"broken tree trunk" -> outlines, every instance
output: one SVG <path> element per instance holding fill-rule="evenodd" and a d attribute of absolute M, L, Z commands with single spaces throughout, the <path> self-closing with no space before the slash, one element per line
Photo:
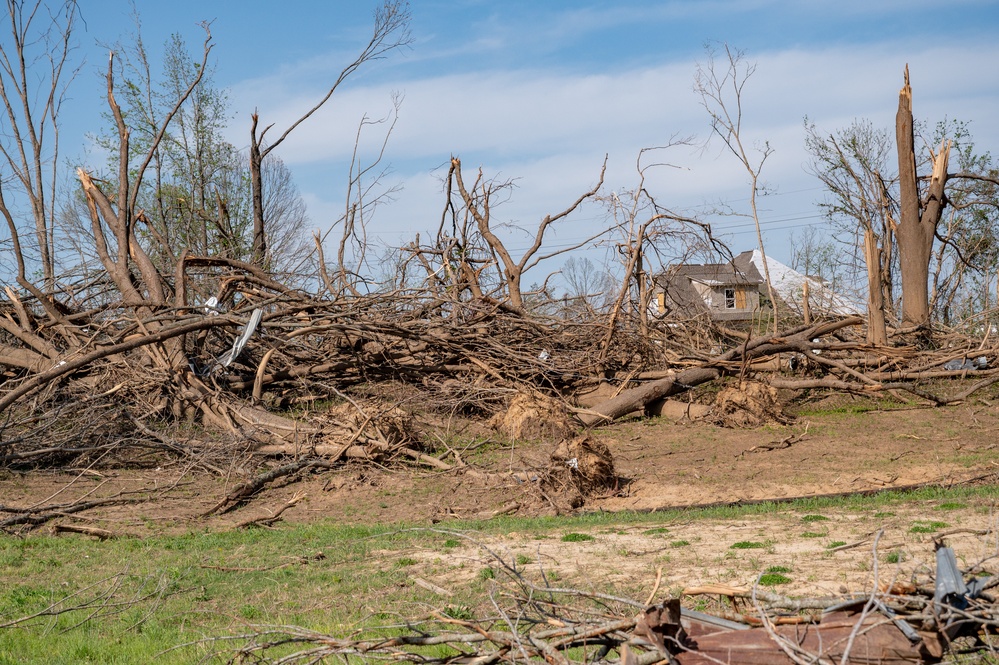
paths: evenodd
<path fill-rule="evenodd" d="M 612 421 L 631 412 L 644 409 L 648 404 L 685 391 L 696 386 L 719 378 L 728 371 L 726 365 L 737 362 L 747 363 L 755 358 L 791 351 L 811 354 L 815 348 L 822 348 L 811 341 L 845 327 L 862 324 L 864 320 L 858 316 L 845 319 L 797 328 L 790 331 L 783 337 L 769 335 L 750 339 L 707 363 L 623 392 L 618 396 L 597 405 L 578 416 L 583 425 L 589 426 Z M 844 370 L 840 363 L 813 355 L 816 361 L 835 365 Z M 858 378 L 863 378 L 857 372 L 846 370 Z"/>
<path fill-rule="evenodd" d="M 904 327 L 927 328 L 930 320 L 929 294 L 928 290 L 929 268 L 936 229 L 946 204 L 945 191 L 950 142 L 946 141 L 942 143 L 938 154 L 934 155 L 932 173 L 925 202 L 920 199 L 915 155 L 912 104 L 912 92 L 909 82 L 908 66 L 906 67 L 904 85 L 899 94 L 899 104 L 896 119 L 896 131 L 899 172 L 899 206 L 900 216 L 897 234 L 902 280 L 902 323 Z"/>
<path fill-rule="evenodd" d="M 867 339 L 870 344 L 877 346 L 883 346 L 887 344 L 887 335 L 882 286 L 881 255 L 874 232 L 868 228 L 865 232 L 864 241 L 865 257 L 867 268 L 869 290 L 868 297 L 868 322 Z"/>
<path fill-rule="evenodd" d="M 686 370 L 673 376 L 657 380 L 633 389 L 625 391 L 616 397 L 601 404 L 580 416 L 581 421 L 588 426 L 611 421 L 634 411 L 642 409 L 648 404 L 688 390 L 693 387 L 721 377 L 721 370 L 713 367 L 699 367 Z"/>

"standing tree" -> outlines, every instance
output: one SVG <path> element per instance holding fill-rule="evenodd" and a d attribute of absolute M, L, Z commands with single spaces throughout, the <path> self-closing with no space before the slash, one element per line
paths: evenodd
<path fill-rule="evenodd" d="M 947 325 L 953 324 L 955 317 L 979 317 L 991 310 L 993 300 L 991 296 L 999 265 L 999 170 L 993 163 L 991 153 L 978 153 L 968 123 L 951 119 L 937 123 L 932 140 L 934 144 L 947 135 L 953 142 L 949 163 L 958 170 L 948 175 L 947 199 L 949 210 L 937 231 L 939 241 L 934 254 L 930 301 L 931 309 Z"/>
<path fill-rule="evenodd" d="M 637 181 L 632 189 L 612 194 L 608 202 L 615 227 L 620 235 L 616 241 L 616 249 L 624 268 L 623 279 L 612 303 L 606 331 L 601 342 L 601 362 L 605 359 L 619 319 L 627 310 L 635 315 L 640 336 L 648 341 L 650 333 L 649 311 L 653 295 L 654 276 L 663 272 L 667 264 L 699 250 L 719 249 L 711 235 L 710 226 L 692 218 L 679 214 L 660 204 L 647 187 L 647 176 L 655 169 L 675 166 L 661 160 L 664 152 L 674 147 L 689 144 L 689 138 L 673 139 L 665 146 L 648 147 L 640 150 L 635 163 Z"/>
<path fill-rule="evenodd" d="M 761 188 L 760 176 L 764 164 L 773 151 L 767 141 L 758 148 L 759 158 L 754 157 L 746 147 L 743 141 L 742 121 L 743 117 L 743 89 L 748 80 L 755 73 L 756 66 L 745 61 L 745 54 L 741 51 L 731 49 L 726 43 L 724 47 L 725 63 L 720 67 L 716 66 L 714 49 L 708 49 L 708 61 L 706 65 L 698 64 L 694 87 L 710 117 L 712 130 L 744 167 L 750 179 L 750 213 L 755 225 L 759 250 L 762 257 L 764 276 L 773 313 L 773 332 L 778 332 L 779 318 L 778 303 L 772 284 L 761 231 L 757 201 Z"/>
<path fill-rule="evenodd" d="M 903 86 L 899 94 L 899 103 L 896 118 L 896 132 L 899 172 L 899 220 L 897 234 L 902 284 L 902 322 L 904 326 L 928 329 L 930 323 L 929 270 L 936 233 L 947 201 L 945 190 L 948 178 L 947 170 L 951 143 L 944 138 L 935 154 L 930 147 L 932 170 L 924 189 L 920 190 L 915 151 L 915 136 L 912 109 L 912 91 L 910 86 L 908 66 L 906 66 Z"/>
<path fill-rule="evenodd" d="M 828 217 L 848 240 L 854 256 L 862 249 L 868 277 L 868 342 L 880 345 L 887 344 L 886 313 L 892 312 L 892 272 L 895 228 L 893 190 L 897 181 L 889 165 L 892 147 L 888 133 L 874 128 L 869 121 L 856 121 L 846 129 L 825 135 L 806 120 L 806 148 L 812 155 L 811 170 L 825 186 L 829 198 L 822 205 Z"/>
<path fill-rule="evenodd" d="M 588 244 L 607 231 L 601 231 L 569 247 L 543 252 L 545 236 L 551 229 L 552 225 L 570 215 L 585 201 L 595 196 L 603 183 L 606 170 L 606 157 L 602 167 L 598 181 L 591 189 L 580 196 L 564 210 L 553 215 L 546 215 L 538 224 L 532 243 L 523 253 L 519 259 L 515 259 L 504 241 L 497 235 L 492 215 L 496 193 L 506 188 L 508 183 L 497 184 L 486 180 L 480 170 L 471 186 L 466 186 L 462 176 L 461 160 L 452 157 L 447 183 L 449 199 L 448 206 L 453 207 L 449 197 L 456 189 L 465 210 L 474 220 L 478 233 L 487 245 L 497 264 L 503 268 L 500 282 L 505 288 L 509 306 L 516 311 L 523 311 L 525 302 L 522 281 L 524 273 L 543 261 L 575 250 Z"/>
<path fill-rule="evenodd" d="M 152 148 L 148 177 L 143 178 L 136 202 L 144 212 L 138 238 L 158 268 L 171 268 L 185 249 L 192 254 L 249 261 L 251 257 L 252 210 L 247 163 L 238 149 L 223 137 L 231 115 L 226 92 L 213 86 L 213 69 L 192 56 L 182 38 L 175 34 L 166 44 L 163 71 L 158 80 L 151 71 L 150 60 L 141 37 L 141 26 L 136 16 L 136 44 L 115 49 L 121 54 L 123 76 L 116 77 L 115 94 L 121 101 L 123 115 L 129 131 L 131 158 L 136 160 Z M 285 164 L 276 157 L 265 165 L 261 174 L 268 188 L 263 204 L 276 236 L 276 246 L 272 252 L 272 267 L 279 272 L 301 261 L 303 251 L 310 249 L 303 230 L 307 220 L 305 205 Z M 112 133 L 98 137 L 97 141 L 107 152 L 110 165 L 118 163 L 118 127 Z M 184 104 L 176 110 L 168 131 L 157 141 L 163 119 L 194 80 L 198 80 Z"/>
<path fill-rule="evenodd" d="M 916 132 L 912 112 L 912 95 L 907 67 L 896 118 L 896 146 L 892 146 L 889 132 L 873 128 L 870 122 L 858 121 L 847 128 L 825 136 L 806 122 L 806 145 L 813 158 L 812 170 L 825 185 L 830 198 L 824 206 L 831 220 L 847 220 L 841 227 L 850 234 L 852 247 L 864 248 L 868 269 L 871 317 L 869 334 L 880 335 L 881 324 L 875 315 L 882 307 L 890 314 L 894 308 L 894 290 L 896 265 L 901 273 L 902 301 L 901 326 L 927 333 L 935 308 L 946 320 L 966 274 L 991 275 L 996 242 L 992 231 L 999 175 L 988 154 L 977 154 L 965 123 L 941 122 L 926 148 L 927 158 L 916 159 Z M 960 171 L 947 172 L 953 151 Z M 893 175 L 891 152 L 897 157 L 898 173 Z M 918 176 L 918 169 L 929 165 L 930 175 Z M 945 222 L 944 210 L 952 208 Z M 936 268 L 930 275 L 934 256 Z"/>
<path fill-rule="evenodd" d="M 250 177 L 252 190 L 253 230 L 252 252 L 254 264 L 262 266 L 267 262 L 268 248 L 264 199 L 263 160 L 275 149 L 299 126 L 326 104 L 343 82 L 366 63 L 383 58 L 391 51 L 409 44 L 411 40 L 409 31 L 410 13 L 408 2 L 404 0 L 385 0 L 384 4 L 375 12 L 374 29 L 370 40 L 355 60 L 344 68 L 323 98 L 295 121 L 275 140 L 269 144 L 265 144 L 265 135 L 274 125 L 265 126 L 258 134 L 259 116 L 255 111 L 252 115 L 249 156 Z"/>
<path fill-rule="evenodd" d="M 614 284 L 613 277 L 588 258 L 572 256 L 565 261 L 560 272 L 565 286 L 565 292 L 563 298 L 563 316 L 583 320 L 592 320 L 607 309 Z"/>
<path fill-rule="evenodd" d="M 8 38 L 0 42 L 0 99 L 3 103 L 7 122 L 0 138 L 0 164 L 9 172 L 0 176 L 0 211 L 6 220 L 16 262 L 18 284 L 38 298 L 50 316 L 59 317 L 52 299 L 55 289 L 55 256 L 52 239 L 55 217 L 55 189 L 58 177 L 58 149 L 59 113 L 69 85 L 79 70 L 67 70 L 78 7 L 75 0 L 65 0 L 52 12 L 42 0 L 26 3 L 20 0 L 6 0 Z M 14 212 L 20 195 L 26 197 L 34 227 L 35 247 L 44 282 L 41 290 L 27 279 L 25 253 L 29 248 L 22 243 Z M 17 191 L 9 191 L 3 185 L 11 175 L 17 183 Z"/>

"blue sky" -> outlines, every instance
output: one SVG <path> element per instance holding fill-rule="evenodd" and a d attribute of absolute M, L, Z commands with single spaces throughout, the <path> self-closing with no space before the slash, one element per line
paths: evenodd
<path fill-rule="evenodd" d="M 402 188 L 370 221 L 370 236 L 393 246 L 436 229 L 444 202 L 440 182 L 451 154 L 460 156 L 466 168 L 482 167 L 488 176 L 517 180 L 512 196 L 495 214 L 502 220 L 531 229 L 545 214 L 558 211 L 595 183 L 604 154 L 608 155 L 607 191 L 634 188 L 637 151 L 681 135 L 707 140 L 710 124 L 691 87 L 697 61 L 705 61 L 704 44 L 714 40 L 743 50 L 758 68 L 744 91 L 744 132 L 750 143 L 768 141 L 774 151 L 761 176 L 776 193 L 761 202 L 767 250 L 779 260 L 790 260 L 790 234 L 804 225 L 825 226 L 815 203 L 823 196 L 816 179 L 805 171 L 803 116 L 829 132 L 864 116 L 879 126 L 892 127 L 904 65 L 910 64 L 916 116 L 934 122 L 947 116 L 969 121 L 980 150 L 999 151 L 999 1 L 963 0 L 943 3 L 920 0 L 768 1 L 548 1 L 412 0 L 412 46 L 360 71 L 327 106 L 278 149 L 308 202 L 312 226 L 324 230 L 341 211 L 346 169 L 360 118 L 388 114 L 393 92 L 404 98 L 386 157 L 393 170 L 384 183 Z M 369 35 L 376 2 L 369 0 L 286 0 L 138 2 L 146 44 L 155 54 L 172 31 L 182 33 L 192 47 L 200 44 L 199 20 L 212 20 L 216 85 L 229 88 L 234 114 L 230 137 L 237 146 L 246 146 L 251 112 L 258 108 L 262 121 L 282 128 L 320 98 L 341 69 L 360 50 Z M 656 196 L 677 212 L 702 213 L 722 201 L 741 213 L 747 211 L 748 183 L 739 163 L 715 144 L 671 150 L 666 158 L 680 169 L 660 169 L 649 184 Z M 127 38 L 132 28 L 128 2 L 82 2 L 86 29 L 78 34 L 89 63 L 72 88 L 78 112 L 62 133 L 63 154 L 73 154 L 97 121 L 106 53 L 98 44 Z M 709 220 L 737 252 L 756 246 L 751 224 L 739 217 L 710 216 Z M 570 243 L 606 222 L 601 210 L 591 207 L 559 228 L 554 243 Z M 369 154 L 377 142 L 373 133 L 364 145 Z"/>

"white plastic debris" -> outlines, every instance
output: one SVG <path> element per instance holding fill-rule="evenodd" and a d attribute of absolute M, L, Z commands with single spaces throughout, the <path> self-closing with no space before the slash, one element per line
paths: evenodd
<path fill-rule="evenodd" d="M 234 343 L 232 348 L 217 359 L 218 363 L 223 367 L 227 367 L 239 357 L 249 340 L 255 332 L 260 323 L 263 311 L 260 309 L 254 309 L 239 338 Z"/>
<path fill-rule="evenodd" d="M 218 305 L 218 300 L 214 295 L 205 302 L 204 307 L 204 311 L 206 315 L 213 316 L 219 314 Z"/>

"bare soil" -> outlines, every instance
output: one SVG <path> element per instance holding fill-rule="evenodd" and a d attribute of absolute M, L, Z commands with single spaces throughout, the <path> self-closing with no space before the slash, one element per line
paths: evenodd
<path fill-rule="evenodd" d="M 612 453 L 618 485 L 586 500 L 581 511 L 641 511 L 886 489 L 929 483 L 994 482 L 999 465 L 999 411 L 984 399 L 949 408 L 900 407 L 880 409 L 841 396 L 808 406 L 791 424 L 736 430 L 685 420 L 633 418 L 592 432 Z M 788 584 L 777 591 L 816 594 L 863 590 L 873 583 L 875 560 L 883 562 L 878 575 L 912 577 L 932 565 L 932 532 L 954 532 L 947 537 L 967 563 L 996 553 L 996 542 L 977 533 L 995 528 L 995 506 L 981 501 L 946 506 L 914 501 L 886 512 L 836 510 L 810 519 L 791 510 L 730 521 L 674 518 L 667 523 L 592 530 L 593 541 L 563 542 L 560 534 L 491 536 L 476 543 L 465 541 L 442 559 L 439 550 L 406 554 L 422 562 L 418 574 L 445 588 L 491 565 L 483 545 L 503 556 L 595 587 L 610 586 L 642 595 L 652 590 L 659 570 L 661 592 L 713 581 L 751 586 L 760 572 L 773 565 L 787 569 Z M 0 504 L 27 505 L 112 496 L 119 492 L 156 489 L 156 498 L 133 504 L 107 506 L 62 519 L 136 536 L 201 530 L 224 530 L 253 517 L 266 517 L 298 492 L 307 498 L 282 514 L 287 522 L 414 523 L 445 530 L 453 519 L 488 518 L 497 514 L 550 514 L 554 507 L 536 487 L 537 471 L 550 464 L 554 444 L 472 438 L 471 430 L 445 438 L 477 472 L 445 472 L 353 465 L 334 472 L 309 473 L 272 484 L 246 505 L 224 515 L 202 518 L 227 492 L 250 476 L 247 470 L 233 467 L 224 479 L 173 466 L 136 470 L 97 470 L 6 472 L 0 477 Z M 860 543 L 852 549 L 831 551 L 834 543 Z M 876 557 L 873 553 L 875 534 L 882 529 Z M 757 545 L 731 548 L 740 541 Z"/>

